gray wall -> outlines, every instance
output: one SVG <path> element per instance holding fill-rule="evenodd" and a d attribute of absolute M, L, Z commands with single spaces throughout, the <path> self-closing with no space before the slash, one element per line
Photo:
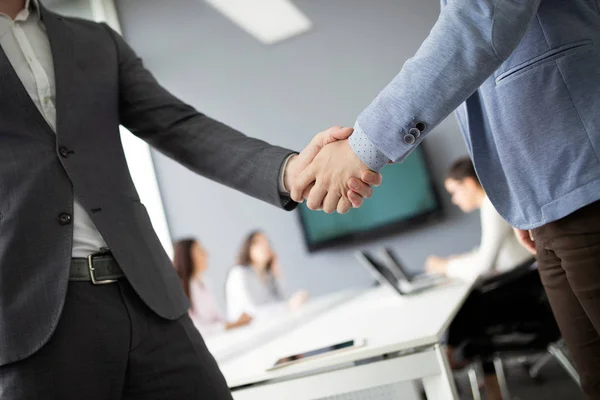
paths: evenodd
<path fill-rule="evenodd" d="M 42 3 L 51 10 L 58 13 L 68 16 L 87 19 L 92 19 L 92 15 L 89 0 L 42 0 Z"/>
<path fill-rule="evenodd" d="M 315 28 L 312 32 L 273 46 L 263 46 L 200 0 L 121 0 L 117 2 L 125 37 L 163 84 L 176 94 L 202 111 L 253 136 L 294 149 L 300 149 L 319 131 L 334 124 L 352 125 L 357 115 L 400 69 L 404 61 L 414 53 L 436 19 L 439 9 L 439 0 L 298 0 L 294 2 L 314 21 Z M 158 177 L 173 238 L 191 235 L 200 239 L 210 254 L 210 274 L 220 297 L 227 268 L 231 265 L 242 238 L 249 230 L 260 227 L 268 233 L 280 258 L 289 289 L 305 288 L 317 295 L 352 286 L 369 284 L 372 278 L 354 261 L 351 251 L 331 251 L 310 255 L 306 252 L 296 213 L 286 213 L 195 175 L 159 153 L 154 154 Z M 450 205 L 444 193 L 448 216 L 442 223 L 413 230 L 375 244 L 389 244 L 397 249 L 408 265 L 419 269 L 428 253 L 448 254 L 468 249 L 477 243 L 479 232 L 477 215 L 464 216 Z M 442 180 L 448 165 L 457 157 L 467 153 L 455 121 L 450 117 L 426 140 L 439 190 L 443 191 Z"/>

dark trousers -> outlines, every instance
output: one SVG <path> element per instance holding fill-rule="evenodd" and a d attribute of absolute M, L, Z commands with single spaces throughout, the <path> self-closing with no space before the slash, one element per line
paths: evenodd
<path fill-rule="evenodd" d="M 187 314 L 176 321 L 165 320 L 157 316 L 144 304 L 126 281 L 122 280 L 118 283 L 96 286 L 86 282 L 70 282 L 65 305 L 57 328 L 49 342 L 33 355 L 19 362 L 0 367 L 0 399 L 5 400 L 189 400 L 195 399 L 220 400 L 232 400 L 231 396 L 222 374 Z"/>
<path fill-rule="evenodd" d="M 540 274 L 562 334 L 569 348 L 580 377 L 583 390 L 589 399 L 600 399 L 600 201 L 579 210 L 563 219 L 546 225 L 533 231 L 537 249 Z"/>
<path fill-rule="evenodd" d="M 540 317 L 539 295 L 543 290 L 538 272 L 533 269 L 520 274 L 518 278 L 503 280 L 501 276 L 496 276 L 481 282 L 470 294 L 452 322 L 448 331 L 447 344 L 455 348 L 461 348 L 464 359 L 472 359 L 478 357 L 485 358 L 493 352 L 493 344 L 481 342 L 489 339 L 490 331 L 496 327 L 509 326 L 512 322 L 523 321 L 534 321 Z M 485 361 L 483 364 L 484 374 L 494 374 L 495 370 L 492 362 Z M 502 282 L 493 285 L 493 289 L 488 290 L 484 289 L 490 287 L 492 282 Z"/>

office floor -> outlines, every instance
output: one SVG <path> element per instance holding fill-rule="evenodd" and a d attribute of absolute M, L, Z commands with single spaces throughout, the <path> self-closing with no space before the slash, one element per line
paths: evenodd
<path fill-rule="evenodd" d="M 529 376 L 524 368 L 519 364 L 515 362 L 509 362 L 506 366 L 507 379 L 512 398 L 511 400 L 583 400 L 584 398 L 578 387 L 555 360 L 551 360 L 542 368 L 540 376 L 543 380 L 538 383 L 534 382 Z M 470 400 L 473 398 L 471 394 L 468 379 L 466 374 L 461 373 L 457 378 L 457 382 L 461 396 L 461 400 Z"/>

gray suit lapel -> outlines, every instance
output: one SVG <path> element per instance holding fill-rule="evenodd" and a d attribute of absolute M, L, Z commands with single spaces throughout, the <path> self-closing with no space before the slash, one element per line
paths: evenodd
<path fill-rule="evenodd" d="M 56 133 L 58 137 L 65 137 L 70 135 L 70 130 L 74 125 L 72 120 L 76 117 L 73 105 L 75 105 L 77 100 L 75 94 L 75 74 L 78 72 L 73 49 L 74 44 L 73 33 L 64 21 L 62 17 L 49 11 L 42 6 L 41 9 L 42 20 L 46 28 L 52 53 L 55 76 L 56 98 L 56 110 L 57 114 L 56 127 Z"/>

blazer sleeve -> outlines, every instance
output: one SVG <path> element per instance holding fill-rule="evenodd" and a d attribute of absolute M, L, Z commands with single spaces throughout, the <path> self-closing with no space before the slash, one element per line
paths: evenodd
<path fill-rule="evenodd" d="M 508 57 L 520 42 L 539 7 L 540 0 L 455 0 L 444 8 L 432 30 L 413 58 L 407 61 L 400 72 L 359 116 L 355 125 L 355 132 L 351 138 L 353 149 L 366 164 L 379 171 L 388 161 L 402 162 L 427 134 L 479 88 Z"/>
<path fill-rule="evenodd" d="M 177 98 L 160 85 L 153 76 L 144 66 L 142 61 L 120 35 L 104 24 L 115 44 L 119 60 L 119 85 L 120 89 L 119 108 L 121 123 L 133 133 L 166 155 L 195 172 L 210 179 L 277 206 L 290 210 L 297 205 L 287 197 L 280 194 L 278 177 L 281 169 L 287 159 L 293 152 L 244 135 L 236 130 L 201 113 Z"/>

